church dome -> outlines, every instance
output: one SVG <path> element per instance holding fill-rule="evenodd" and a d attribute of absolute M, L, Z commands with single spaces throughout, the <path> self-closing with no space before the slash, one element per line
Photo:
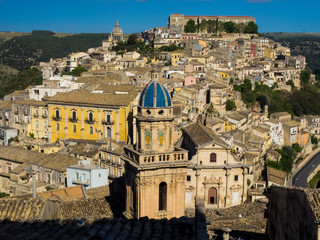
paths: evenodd
<path fill-rule="evenodd" d="M 156 81 L 151 81 L 144 89 L 141 94 L 139 102 L 139 106 L 141 107 L 156 108 L 162 108 L 171 107 L 172 105 L 170 96 L 168 92 L 164 86 Z"/>
<path fill-rule="evenodd" d="M 120 29 L 119 24 L 117 20 L 114 29 L 113 27 L 112 33 L 115 34 L 123 34 L 123 32 L 121 28 Z"/>

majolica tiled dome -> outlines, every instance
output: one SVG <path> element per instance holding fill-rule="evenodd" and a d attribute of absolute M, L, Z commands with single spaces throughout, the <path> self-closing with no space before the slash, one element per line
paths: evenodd
<path fill-rule="evenodd" d="M 156 81 L 151 81 L 144 89 L 141 94 L 139 102 L 140 107 L 157 108 L 162 108 L 171 107 L 172 105 L 170 96 L 168 92 L 164 86 Z"/>

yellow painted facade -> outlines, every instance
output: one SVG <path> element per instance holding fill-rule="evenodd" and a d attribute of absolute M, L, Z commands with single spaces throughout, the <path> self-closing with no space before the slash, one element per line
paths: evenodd
<path fill-rule="evenodd" d="M 127 142 L 128 134 L 128 125 L 127 118 L 130 112 L 132 112 L 132 103 L 125 107 L 111 108 L 106 107 L 104 108 L 92 106 L 61 105 L 49 103 L 48 108 L 49 106 L 50 122 L 50 140 L 53 142 L 64 139 L 75 139 L 98 140 L 105 138 L 108 138 L 123 142 Z"/>
<path fill-rule="evenodd" d="M 265 48 L 265 55 L 267 58 L 274 59 L 276 56 L 276 50 L 274 49 Z"/>
<path fill-rule="evenodd" d="M 183 58 L 183 53 L 181 52 L 172 52 L 171 57 L 171 62 L 172 66 L 178 66 L 178 61 L 179 61 L 182 56 Z"/>
<path fill-rule="evenodd" d="M 207 46 L 207 45 L 206 41 L 200 40 L 199 41 L 199 45 L 202 45 L 203 47 L 202 55 L 205 56 L 207 55 L 207 50 L 206 52 Z"/>
<path fill-rule="evenodd" d="M 33 134 L 34 138 L 37 139 L 47 139 L 48 137 L 48 124 L 49 126 L 48 117 L 48 109 L 46 105 L 32 105 L 30 106 L 31 112 L 31 116 L 30 121 L 28 125 L 28 134 L 30 137 L 30 133 Z"/>
<path fill-rule="evenodd" d="M 235 124 L 226 120 L 225 122 L 224 120 L 224 132 L 228 132 L 234 130 L 235 130 Z"/>
<path fill-rule="evenodd" d="M 229 78 L 230 76 L 230 75 L 224 72 L 219 72 L 219 77 L 222 78 Z"/>

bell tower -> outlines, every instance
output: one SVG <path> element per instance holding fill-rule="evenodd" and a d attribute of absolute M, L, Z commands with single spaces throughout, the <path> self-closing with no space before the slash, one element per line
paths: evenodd
<path fill-rule="evenodd" d="M 137 151 L 145 153 L 158 153 L 172 151 L 174 150 L 173 141 L 173 128 L 174 126 L 173 109 L 170 95 L 164 86 L 158 82 L 159 75 L 159 71 L 153 70 L 151 73 L 152 78 L 148 85 L 146 86 L 141 95 L 138 108 L 138 114 L 135 116 L 137 125 Z"/>

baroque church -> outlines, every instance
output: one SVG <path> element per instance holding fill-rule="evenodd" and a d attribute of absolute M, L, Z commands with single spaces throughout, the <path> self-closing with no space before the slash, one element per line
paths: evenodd
<path fill-rule="evenodd" d="M 174 131 L 174 124 L 173 105 L 170 95 L 165 87 L 158 81 L 159 71 L 153 70 L 151 74 L 151 80 L 142 91 L 133 121 L 133 129 L 132 144 L 125 145 L 122 158 L 125 162 L 125 172 L 124 176 L 125 188 L 125 213 L 129 218 L 134 217 L 138 218 L 146 216 L 159 219 L 194 215 L 196 204 L 201 204 L 208 208 L 217 208 L 233 206 L 243 203 L 247 197 L 247 182 L 250 165 L 238 159 L 230 150 L 227 143 L 218 136 L 210 129 L 198 123 L 191 124 L 183 130 L 183 138 L 180 145 L 174 143 L 173 139 Z"/>
<path fill-rule="evenodd" d="M 113 46 L 116 46 L 119 41 L 123 41 L 124 37 L 123 36 L 123 32 L 119 25 L 119 23 L 117 19 L 115 26 L 111 32 L 107 40 L 103 40 L 102 42 L 102 46 L 106 48 L 109 48 Z"/>

